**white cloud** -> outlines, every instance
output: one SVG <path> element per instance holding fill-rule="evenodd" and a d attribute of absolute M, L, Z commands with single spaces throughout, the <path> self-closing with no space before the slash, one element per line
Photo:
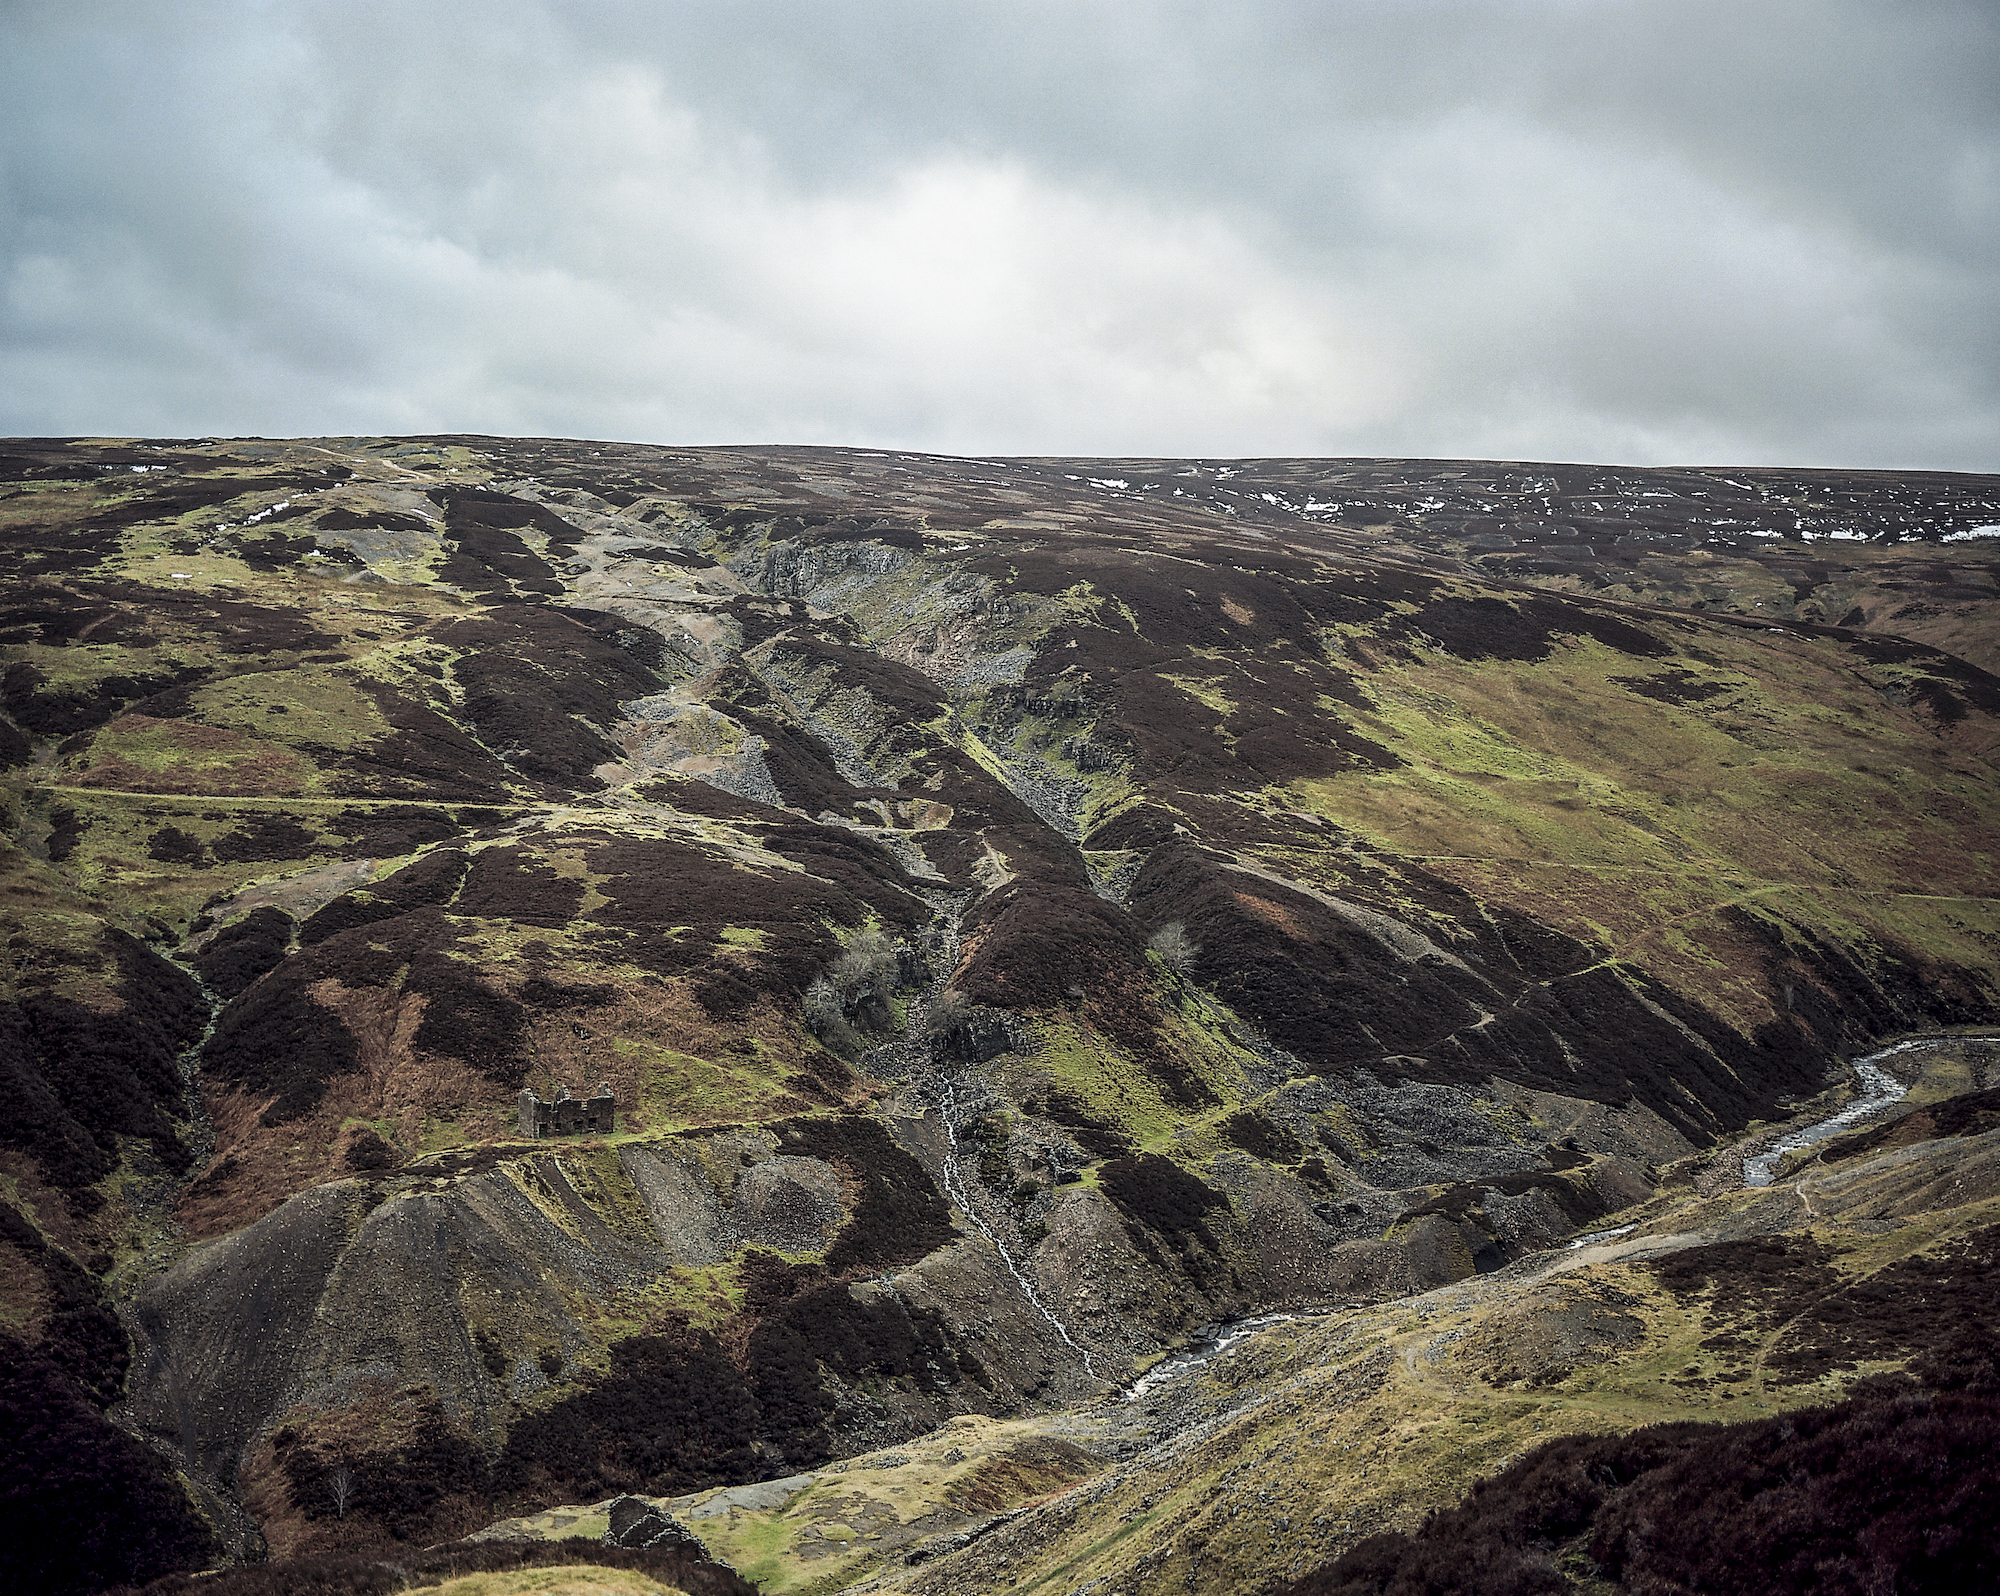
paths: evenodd
<path fill-rule="evenodd" d="M 1937 88 L 1939 16 L 1926 11 L 1904 56 L 1873 38 L 1880 72 L 1932 75 L 1903 160 L 1880 150 L 1851 197 L 1764 102 L 1744 101 L 1740 139 L 1723 126 L 1762 62 L 1801 52 L 1838 79 L 1866 63 L 1742 21 L 1711 58 L 1660 29 L 1606 33 L 1598 13 L 1557 5 L 1243 7 L 1232 30 L 1204 8 L 914 7 L 484 5 L 386 9 L 246 2 L 204 10 L 27 8 L 0 26 L 0 88 L 17 108 L 0 144 L 0 430 L 20 432 L 539 432 L 693 442 L 853 443 L 985 453 L 1401 453 L 1990 467 L 2000 448 L 1993 364 L 2000 300 L 1977 175 L 1993 168 L 1992 112 Z M 1911 227 L 1896 175 L 1920 163 L 1936 226 Z M 1827 142 L 1850 161 L 1859 135 L 1829 109 Z M 1707 66 L 1697 94 L 1677 98 L 1665 76 Z M 1992 46 L 1967 12 L 1960 55 Z M 1621 7 L 1656 22 L 1675 6 Z"/>

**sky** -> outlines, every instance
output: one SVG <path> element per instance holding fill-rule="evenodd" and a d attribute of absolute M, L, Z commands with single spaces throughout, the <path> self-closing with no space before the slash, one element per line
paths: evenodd
<path fill-rule="evenodd" d="M 1398 456 L 2000 470 L 2000 5 L 1991 0 L 1217 0 L 1207 4 L 1018 0 L 477 0 L 0 0 L 0 434 L 200 436 L 471 432 L 703 444 L 842 444 L 968 454 Z"/>

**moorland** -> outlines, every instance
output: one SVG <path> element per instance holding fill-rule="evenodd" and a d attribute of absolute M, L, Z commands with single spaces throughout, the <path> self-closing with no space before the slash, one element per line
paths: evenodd
<path fill-rule="evenodd" d="M 0 445 L 0 847 L 6 848 L 0 1139 L 0 1430 L 16 1584 L 55 1592 L 147 1582 L 203 1591 L 375 1590 L 561 1562 L 689 1590 L 1277 1591 L 1942 1589 L 1993 1569 L 2000 993 L 2000 478 L 1962 475 L 1356 460 L 1036 460 L 459 437 L 9 441 Z M 1745 1160 L 1854 1099 L 1869 1054 L 1898 1095 L 1746 1186 Z M 519 1101 L 612 1094 L 611 1130 L 535 1136 Z M 656 1505 L 675 1535 L 606 1549 L 620 1497 Z"/>

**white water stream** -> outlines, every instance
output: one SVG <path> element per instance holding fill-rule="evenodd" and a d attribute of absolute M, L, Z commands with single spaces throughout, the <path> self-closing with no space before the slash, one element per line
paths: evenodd
<path fill-rule="evenodd" d="M 1763 1187 L 1772 1184 L 1777 1167 L 1788 1153 L 1827 1140 L 1907 1095 L 1907 1089 L 1878 1066 L 1876 1061 L 1903 1052 L 1939 1044 L 1934 1038 L 1901 1042 L 1853 1062 L 1863 1093 L 1836 1114 L 1786 1134 L 1761 1153 L 1744 1159 L 1743 1176 L 1745 1187 Z"/>
<path fill-rule="evenodd" d="M 1771 1185 L 1777 1168 L 1786 1154 L 1833 1137 L 1878 1110 L 1907 1097 L 1907 1089 L 1878 1067 L 1877 1061 L 1908 1052 L 1998 1040 L 1991 1032 L 1917 1037 L 1899 1042 L 1853 1061 L 1862 1086 L 1862 1095 L 1839 1113 L 1787 1134 L 1764 1152 L 1744 1159 L 1744 1184 L 1751 1188 Z"/>
<path fill-rule="evenodd" d="M 1228 1350 L 1249 1337 L 1277 1325 L 1324 1317 L 1320 1314 L 1279 1312 L 1230 1322 L 1218 1327 L 1212 1338 L 1195 1347 L 1162 1359 L 1120 1393 L 1120 1401 L 1134 1401 L 1142 1399 L 1154 1390 Z"/>
<path fill-rule="evenodd" d="M 1612 1228 L 1598 1230 L 1586 1233 L 1568 1242 L 1566 1250 L 1578 1250 L 1628 1233 L 1637 1228 L 1636 1222 Z"/>
<path fill-rule="evenodd" d="M 1028 1301 L 1051 1327 L 1059 1339 L 1079 1355 L 1090 1378 L 1098 1379 L 1089 1350 L 1079 1344 L 1044 1301 L 1033 1284 L 1014 1261 L 1002 1239 L 984 1219 L 964 1188 L 958 1166 L 959 1142 L 955 1118 L 958 1106 L 955 1079 L 942 1076 L 939 1089 L 939 1111 L 950 1149 L 942 1171 L 948 1197 L 995 1250 Z"/>
<path fill-rule="evenodd" d="M 1098 1377 L 1090 1351 L 1077 1341 L 1015 1261 L 1003 1239 L 986 1220 L 966 1189 L 959 1166 L 960 1143 L 956 1119 L 959 1111 L 956 1079 L 945 1072 L 934 1055 L 928 1058 L 935 1070 L 937 1108 L 949 1146 L 941 1170 L 946 1196 L 992 1246 L 1027 1301 L 1046 1322 L 1063 1344 L 1077 1353 L 1088 1376 L 1095 1381 Z M 940 897 L 932 900 L 942 930 L 942 945 L 934 956 L 938 967 L 947 973 L 957 967 L 959 944 L 959 913 L 966 899 L 954 901 Z M 928 1033 L 930 1008 L 943 992 L 945 977 L 938 977 L 913 1007 L 909 1019 L 909 1036 L 916 1037 Z"/>

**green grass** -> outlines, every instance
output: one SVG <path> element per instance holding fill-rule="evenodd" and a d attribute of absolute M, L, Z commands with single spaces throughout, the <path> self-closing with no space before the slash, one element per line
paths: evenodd
<path fill-rule="evenodd" d="M 454 1117 L 439 1115 L 426 1115 L 423 1130 L 414 1156 L 421 1157 L 467 1145 L 468 1138 L 460 1121 Z"/>
<path fill-rule="evenodd" d="M 1918 720 L 1890 709 L 1837 644 L 1704 636 L 1699 656 L 1640 661 L 1590 641 L 1567 641 L 1545 662 L 1468 661 L 1426 650 L 1414 664 L 1387 663 L 1365 680 L 1372 707 L 1358 723 L 1405 761 L 1397 768 L 1299 780 L 1262 795 L 1262 805 L 1317 814 L 1366 840 L 1370 858 L 1280 844 L 1259 851 L 1274 871 L 1333 891 L 1381 858 L 1409 860 L 1643 967 L 1739 1022 L 1759 1023 L 1771 1013 L 1761 974 L 1748 969 L 1722 911 L 1734 905 L 1795 938 L 1806 929 L 1851 948 L 1890 945 L 1976 970 L 1989 965 L 2000 860 L 1982 839 L 2000 833 L 2000 794 Z M 1661 704 L 1623 684 L 1664 678 L 1672 670 L 1728 690 L 1698 705 Z M 1410 902 L 1395 911 L 1420 923 L 1428 911 Z"/>

